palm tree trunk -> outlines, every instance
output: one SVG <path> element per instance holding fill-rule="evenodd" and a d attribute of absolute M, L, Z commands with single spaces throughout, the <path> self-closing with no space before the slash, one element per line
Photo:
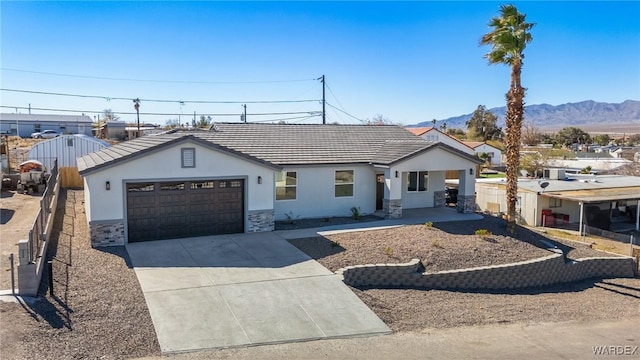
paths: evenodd
<path fill-rule="evenodd" d="M 523 121 L 524 105 L 524 89 L 521 85 L 521 62 L 515 61 L 511 67 L 511 85 L 506 97 L 507 102 L 506 121 L 506 157 L 507 161 L 506 168 L 507 183 L 506 187 L 507 207 L 507 218 L 508 224 L 507 228 L 511 233 L 515 232 L 516 226 L 516 207 L 518 188 L 517 182 L 519 170 L 521 130 Z"/>

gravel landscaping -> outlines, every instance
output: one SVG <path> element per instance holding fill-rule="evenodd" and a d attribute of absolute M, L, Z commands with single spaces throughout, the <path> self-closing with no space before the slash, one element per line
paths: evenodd
<path fill-rule="evenodd" d="M 291 243 L 332 271 L 352 265 L 391 263 L 403 263 L 415 258 L 420 259 L 428 272 L 512 263 L 551 255 L 542 241 L 549 241 L 560 248 L 572 258 L 592 256 L 616 256 L 594 250 L 585 244 L 569 242 L 552 241 L 535 232 L 520 227 L 515 238 L 506 233 L 504 220 L 488 216 L 484 220 L 442 223 L 428 227 L 424 225 L 411 225 L 379 230 L 341 233 L 308 238 L 290 240 Z M 480 236 L 475 234 L 475 230 L 485 229 L 492 235 Z"/>
<path fill-rule="evenodd" d="M 160 351 L 155 332 L 145 301 L 133 269 L 127 266 L 128 256 L 124 247 L 94 249 L 90 248 L 87 224 L 84 216 L 83 191 L 73 190 L 62 190 L 52 238 L 57 240 L 50 243 L 49 256 L 53 261 L 54 295 L 49 294 L 46 271 L 40 290 L 40 297 L 33 303 L 22 304 L 0 302 L 0 316 L 3 325 L 0 329 L 2 359 L 66 359 L 77 358 L 112 359 L 159 355 Z"/>
<path fill-rule="evenodd" d="M 425 332 L 431 329 L 506 323 L 522 323 L 611 319 L 625 318 L 640 311 L 640 278 L 628 279 L 588 280 L 576 283 L 500 292 L 472 292 L 414 289 L 363 289 L 351 288 L 392 330 Z M 381 230 L 334 234 L 321 237 L 289 240 L 290 242 L 333 271 L 348 265 L 404 262 L 414 258 L 420 258 L 426 266 L 426 272 L 515 262 L 548 255 L 543 241 L 551 243 L 564 251 L 568 258 L 575 259 L 585 257 L 612 256 L 617 255 L 594 250 L 589 245 L 566 240 L 549 239 L 541 234 L 520 227 L 513 238 L 507 234 L 504 220 L 487 216 L 481 221 L 451 222 L 435 224 L 430 229 L 423 225 L 413 225 Z M 483 239 L 474 233 L 481 228 L 490 231 L 493 235 Z"/>

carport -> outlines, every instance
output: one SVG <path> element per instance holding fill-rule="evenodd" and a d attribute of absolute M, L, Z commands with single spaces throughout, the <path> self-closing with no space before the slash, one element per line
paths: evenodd
<path fill-rule="evenodd" d="M 580 205 L 580 217 L 579 224 L 580 234 L 583 235 L 584 211 L 585 204 L 590 204 L 603 203 L 617 201 L 634 201 L 639 200 L 636 206 L 635 219 L 635 231 L 640 230 L 640 186 L 635 186 L 631 187 L 575 190 L 554 192 L 545 192 L 540 194 L 541 196 L 576 202 Z"/>

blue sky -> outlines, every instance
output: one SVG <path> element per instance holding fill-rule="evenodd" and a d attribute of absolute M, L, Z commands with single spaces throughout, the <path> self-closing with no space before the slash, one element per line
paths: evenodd
<path fill-rule="evenodd" d="M 163 124 L 170 118 L 192 119 L 193 114 L 238 114 L 233 116 L 213 115 L 215 121 L 239 121 L 241 104 L 197 104 L 189 101 L 239 101 L 320 100 L 323 88 L 317 78 L 324 74 L 327 80 L 327 122 L 354 123 L 380 114 L 394 122 L 408 124 L 471 113 L 480 103 L 490 108 L 504 105 L 510 70 L 504 66 L 489 66 L 482 56 L 490 49 L 477 45 L 491 17 L 497 15 L 500 2 L 122 2 L 0 2 L 1 19 L 0 87 L 4 89 L 105 96 L 113 100 L 53 96 L 0 91 L 2 106 L 78 110 L 93 116 L 107 108 L 117 112 L 134 112 L 131 100 L 114 98 L 143 98 L 141 120 Z M 535 22 L 533 41 L 526 49 L 522 83 L 527 89 L 527 104 L 557 104 L 587 100 L 614 102 L 640 98 L 640 1 L 626 2 L 514 2 L 529 22 Z M 250 122 L 290 118 L 288 122 L 320 122 L 320 116 L 309 117 L 322 109 L 319 101 L 281 104 L 246 104 Z M 135 115 L 121 114 L 124 120 L 135 120 Z M 265 116 L 256 113 L 301 113 Z M 1 108 L 1 112 L 16 112 L 15 108 Z M 168 102 L 143 101 L 147 99 L 172 100 Z"/>

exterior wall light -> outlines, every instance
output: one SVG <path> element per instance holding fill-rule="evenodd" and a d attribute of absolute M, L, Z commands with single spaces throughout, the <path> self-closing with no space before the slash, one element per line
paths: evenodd
<path fill-rule="evenodd" d="M 399 176 L 399 172 L 397 171 L 395 171 L 395 177 L 398 178 Z"/>
<path fill-rule="evenodd" d="M 258 176 L 257 179 L 258 184 L 262 184 L 262 177 L 260 176 Z"/>
<path fill-rule="evenodd" d="M 105 188 L 108 192 L 110 189 L 110 181 L 106 181 L 105 186 Z"/>
<path fill-rule="evenodd" d="M 469 175 L 473 175 L 473 168 L 470 168 L 469 171 Z"/>

